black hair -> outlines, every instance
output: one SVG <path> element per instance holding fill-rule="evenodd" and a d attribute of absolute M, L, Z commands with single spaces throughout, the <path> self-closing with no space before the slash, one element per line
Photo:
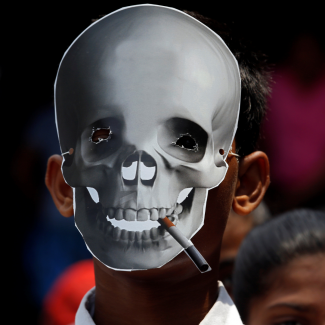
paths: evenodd
<path fill-rule="evenodd" d="M 267 97 L 270 91 L 268 84 L 269 78 L 269 71 L 265 55 L 260 52 L 252 50 L 248 41 L 245 42 L 235 29 L 232 30 L 227 24 L 218 22 L 210 18 L 204 16 L 196 12 L 188 11 L 184 10 L 184 12 L 190 15 L 207 26 L 220 36 L 229 48 L 237 60 L 239 66 L 241 77 L 241 105 L 237 132 L 235 137 L 236 141 L 236 152 L 241 156 L 247 155 L 256 150 L 258 140 L 259 140 L 261 122 L 265 114 L 266 108 Z"/>
<path fill-rule="evenodd" d="M 263 295 L 271 284 L 268 281 L 268 275 L 278 267 L 288 264 L 291 261 L 302 256 L 321 253 L 325 254 L 325 213 L 320 211 L 316 211 L 304 209 L 300 209 L 285 213 L 253 229 L 244 240 L 240 248 L 236 259 L 233 277 L 234 283 L 234 300 L 242 319 L 244 323 L 248 320 L 248 313 L 251 299 Z"/>

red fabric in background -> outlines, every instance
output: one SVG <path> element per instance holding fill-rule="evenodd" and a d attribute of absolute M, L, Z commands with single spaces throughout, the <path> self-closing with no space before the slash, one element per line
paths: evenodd
<path fill-rule="evenodd" d="M 78 262 L 67 268 L 58 278 L 46 296 L 44 300 L 43 317 L 42 324 L 51 325 L 66 325 L 73 324 L 75 319 L 75 315 L 78 309 L 80 303 L 85 293 L 95 286 L 94 268 L 92 259 Z"/>

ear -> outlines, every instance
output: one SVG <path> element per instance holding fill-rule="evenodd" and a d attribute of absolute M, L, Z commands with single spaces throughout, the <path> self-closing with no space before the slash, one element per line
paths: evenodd
<path fill-rule="evenodd" d="M 241 159 L 239 165 L 237 185 L 232 207 L 235 212 L 240 215 L 246 215 L 253 211 L 261 202 L 270 183 L 269 161 L 267 155 L 263 152 L 257 151 L 248 155 Z"/>
<path fill-rule="evenodd" d="M 58 155 L 52 155 L 48 161 L 45 182 L 46 185 L 51 194 L 53 200 L 55 204 L 61 215 L 65 217 L 69 217 L 74 214 L 73 209 L 73 190 L 65 181 L 62 174 L 61 167 L 63 158 Z"/>

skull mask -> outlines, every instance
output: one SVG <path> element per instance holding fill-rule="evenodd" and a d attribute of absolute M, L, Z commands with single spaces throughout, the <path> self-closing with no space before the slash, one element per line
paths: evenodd
<path fill-rule="evenodd" d="M 108 267 L 120 270 L 150 269 L 162 266 L 181 252 L 182 248 L 157 222 L 158 218 L 174 213 L 174 222 L 187 238 L 191 238 L 203 225 L 207 190 L 218 185 L 224 178 L 228 167 L 225 161 L 236 131 L 240 98 L 240 76 L 236 60 L 219 36 L 204 25 L 183 12 L 170 8 L 153 5 L 139 5 L 124 8 L 104 17 L 90 26 L 74 41 L 62 59 L 55 84 L 55 101 L 57 125 L 61 148 L 64 158 L 62 169 L 65 180 L 74 190 L 74 202 L 75 222 L 92 254 Z"/>

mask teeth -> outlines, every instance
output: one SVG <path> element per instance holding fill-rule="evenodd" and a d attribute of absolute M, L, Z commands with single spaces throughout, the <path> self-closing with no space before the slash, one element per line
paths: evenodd
<path fill-rule="evenodd" d="M 113 208 L 109 208 L 108 211 L 108 215 L 110 219 L 113 219 L 115 215 L 115 209 Z"/>
<path fill-rule="evenodd" d="M 150 210 L 150 220 L 155 221 L 157 221 L 159 217 L 158 209 L 153 208 L 153 209 Z"/>
<path fill-rule="evenodd" d="M 107 208 L 103 209 L 107 216 L 107 220 L 110 219 L 122 220 L 123 219 L 127 221 L 145 221 L 149 220 L 156 221 L 160 218 L 164 218 L 169 215 L 175 214 L 176 215 L 181 214 L 183 210 L 183 206 L 177 203 L 175 207 L 167 208 L 169 209 L 163 208 L 158 209 L 154 208 L 150 209 L 141 209 L 137 211 L 132 209 L 112 208 Z"/>
<path fill-rule="evenodd" d="M 176 206 L 175 211 L 174 209 L 174 214 L 178 215 L 182 213 L 183 209 L 183 206 L 182 205 L 177 203 Z"/>
<path fill-rule="evenodd" d="M 179 219 L 177 214 L 172 214 L 168 216 L 167 216 L 170 221 L 176 226 L 178 222 Z"/>
<path fill-rule="evenodd" d="M 127 251 L 134 243 L 138 244 L 151 246 L 153 242 L 154 244 L 160 244 L 159 240 L 164 236 L 166 231 L 161 227 L 153 227 L 149 230 L 137 231 L 126 230 L 119 227 L 112 226 L 111 223 L 106 223 L 104 231 L 106 235 L 111 237 L 115 241 L 122 241 L 127 242 L 127 246 L 125 248 Z"/>

